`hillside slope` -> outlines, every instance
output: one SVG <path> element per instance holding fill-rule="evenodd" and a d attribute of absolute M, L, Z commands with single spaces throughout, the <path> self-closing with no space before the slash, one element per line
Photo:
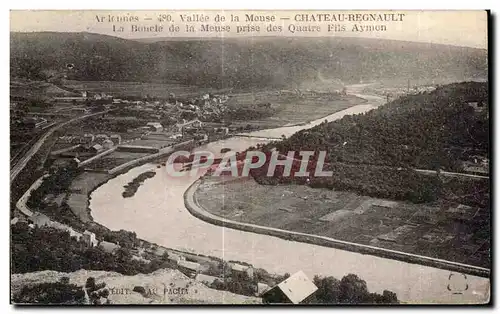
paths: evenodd
<path fill-rule="evenodd" d="M 483 208 L 489 207 L 489 180 L 468 180 L 460 178 L 446 178 L 431 170 L 445 170 L 455 172 L 464 172 L 466 164 L 481 165 L 483 159 L 487 165 L 489 157 L 489 104 L 487 83 L 467 82 L 443 86 L 430 93 L 406 96 L 364 114 L 347 116 L 339 120 L 322 124 L 308 130 L 303 130 L 284 140 L 265 145 L 263 149 L 269 156 L 273 147 L 284 154 L 295 150 L 295 159 L 300 159 L 299 151 L 316 151 L 308 166 L 311 186 L 353 191 L 363 195 L 400 200 L 407 200 L 418 203 L 433 201 L 444 199 L 449 202 L 466 204 Z M 293 177 L 300 167 L 300 161 L 296 161 L 293 167 L 291 176 L 283 176 L 283 168 L 278 168 L 272 177 L 267 176 L 269 161 L 258 169 L 252 169 L 251 175 L 261 184 L 272 184 L 292 182 L 306 184 L 306 177 Z M 324 168 L 333 172 L 331 177 L 314 176 L 320 150 L 326 152 L 326 163 Z M 430 173 L 420 173 L 414 169 L 426 169 Z"/>
<path fill-rule="evenodd" d="M 340 80 L 346 83 L 375 80 L 383 80 L 405 82 L 410 78 L 414 84 L 437 83 L 487 77 L 487 50 L 480 49 L 399 41 L 333 37 L 325 38 L 257 38 L 194 40 L 176 40 L 148 43 L 89 33 L 44 33 L 11 33 L 11 75 L 38 78 L 55 71 L 65 71 L 68 63 L 74 64 L 75 68 L 67 72 L 68 77 L 78 80 L 151 81 L 173 82 L 218 88 L 233 87 L 239 88 L 262 87 L 309 87 L 314 83 L 327 83 Z"/>
<path fill-rule="evenodd" d="M 60 281 L 64 277 L 69 277 L 69 284 L 74 284 L 78 286 L 84 286 L 88 277 L 93 277 L 97 283 L 105 283 L 107 288 L 110 292 L 108 298 L 111 304 L 216 304 L 260 304 L 262 299 L 238 295 L 225 291 L 221 291 L 208 288 L 204 285 L 189 278 L 177 270 L 167 269 L 162 269 L 150 274 L 140 274 L 133 276 L 126 276 L 113 272 L 80 270 L 72 273 L 66 273 L 54 271 L 43 271 L 21 274 L 11 274 L 11 295 L 13 297 L 21 292 L 23 287 L 36 285 L 42 283 L 54 283 Z M 136 286 L 140 286 L 153 293 L 143 294 L 132 291 Z M 123 289 L 130 289 L 129 293 L 123 293 Z M 111 292 L 113 287 L 117 293 Z M 164 295 L 165 286 L 167 290 Z"/>
<path fill-rule="evenodd" d="M 328 162 L 344 162 L 354 164 L 366 164 L 384 166 L 407 167 L 430 169 L 443 169 L 451 171 L 462 171 L 462 160 L 466 160 L 472 155 L 482 155 L 487 156 L 489 147 L 489 120 L 488 83 L 466 82 L 443 86 L 432 92 L 402 97 L 376 109 L 360 115 L 346 116 L 342 119 L 299 132 L 283 142 L 277 144 L 278 149 L 284 152 L 292 150 L 326 150 Z"/>

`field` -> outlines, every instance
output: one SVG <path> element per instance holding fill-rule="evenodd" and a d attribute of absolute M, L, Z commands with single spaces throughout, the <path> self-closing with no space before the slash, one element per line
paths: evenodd
<path fill-rule="evenodd" d="M 485 267 L 489 267 L 490 260 L 489 251 L 490 246 L 489 233 L 489 210 L 440 203 L 420 205 L 410 203 L 390 201 L 363 196 L 348 192 L 341 192 L 324 189 L 312 189 L 308 187 L 296 185 L 276 186 L 264 186 L 257 184 L 251 177 L 224 182 L 227 179 L 207 177 L 194 194 L 200 205 L 212 213 L 236 221 L 325 236 L 338 239 L 363 244 Z"/>
<path fill-rule="evenodd" d="M 89 195 L 91 191 L 104 182 L 110 178 L 110 176 L 106 174 L 100 173 L 94 173 L 84 172 L 76 177 L 72 182 L 70 187 L 70 191 L 67 197 L 67 203 L 70 207 L 72 212 L 83 222 L 87 222 L 91 220 L 90 214 L 87 208 L 88 206 Z"/>
<path fill-rule="evenodd" d="M 139 139 L 126 144 L 128 144 L 138 146 L 145 146 L 152 147 L 160 149 L 165 147 L 170 146 L 176 143 L 176 141 L 171 139 L 170 140 L 166 138 L 162 139 L 151 139 L 145 138 L 143 139 Z"/>
<path fill-rule="evenodd" d="M 289 91 L 275 91 L 260 91 L 232 94 L 227 104 L 230 107 L 252 108 L 259 111 L 259 105 L 263 106 L 268 103 L 274 111 L 274 115 L 250 121 L 252 124 L 262 127 L 276 127 L 280 126 L 298 124 L 318 119 L 361 103 L 364 101 L 356 96 L 343 96 L 330 93 L 323 93 L 305 92 L 301 94 Z M 243 120 L 241 124 L 246 125 L 247 121 Z"/>
<path fill-rule="evenodd" d="M 98 159 L 85 166 L 85 168 L 96 170 L 109 170 L 114 168 L 120 165 L 130 161 L 136 159 L 149 155 L 149 153 L 135 153 L 129 152 L 115 151 Z"/>

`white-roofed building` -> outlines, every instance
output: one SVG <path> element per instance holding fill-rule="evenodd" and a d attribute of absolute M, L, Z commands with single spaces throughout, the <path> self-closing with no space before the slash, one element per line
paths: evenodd
<path fill-rule="evenodd" d="M 169 253 L 168 254 L 168 259 L 176 263 L 178 263 L 185 260 L 185 257 L 181 255 L 176 253 L 171 252 Z"/>
<path fill-rule="evenodd" d="M 106 139 L 102 144 L 103 148 L 107 150 L 107 149 L 111 149 L 114 145 L 113 141 L 112 141 L 108 139 Z"/>
<path fill-rule="evenodd" d="M 210 285 L 218 279 L 222 281 L 223 280 L 218 278 L 218 277 L 206 275 L 204 274 L 197 274 L 195 278 L 196 281 L 203 283 L 208 286 Z"/>
<path fill-rule="evenodd" d="M 249 278 L 253 278 L 254 274 L 253 271 L 253 267 L 248 265 L 244 265 L 232 262 L 227 263 L 230 267 L 232 272 L 237 273 L 245 273 L 247 274 Z"/>
<path fill-rule="evenodd" d="M 114 134 L 110 136 L 110 140 L 113 141 L 114 145 L 118 145 L 121 144 L 122 140 L 121 135 L 117 134 Z"/>
<path fill-rule="evenodd" d="M 102 151 L 104 149 L 102 145 L 98 144 L 94 144 L 90 149 L 93 153 L 98 153 Z"/>
<path fill-rule="evenodd" d="M 298 271 L 298 272 L 294 274 L 274 287 L 263 294 L 262 297 L 264 303 L 289 303 L 298 304 L 300 303 L 312 294 L 318 289 L 315 285 L 302 271 Z"/>
<path fill-rule="evenodd" d="M 199 119 L 195 119 L 190 121 L 182 123 L 177 123 L 176 126 L 178 128 L 178 132 L 183 133 L 184 129 L 189 127 L 194 128 L 201 128 L 203 125 L 203 121 L 202 123 Z"/>
<path fill-rule="evenodd" d="M 257 283 L 257 290 L 256 295 L 259 296 L 266 292 L 270 289 L 270 286 L 264 283 L 259 283 L 261 282 Z"/>
<path fill-rule="evenodd" d="M 178 266 L 180 271 L 193 278 L 200 270 L 201 269 L 201 265 L 199 263 L 187 261 L 186 260 L 182 260 L 178 262 Z"/>
<path fill-rule="evenodd" d="M 101 241 L 98 245 L 99 248 L 108 253 L 113 253 L 120 248 L 120 246 L 114 243 L 105 241 Z"/>
<path fill-rule="evenodd" d="M 85 230 L 82 237 L 83 240 L 89 248 L 90 247 L 97 246 L 98 244 L 98 242 L 95 234 L 87 230 Z"/>
<path fill-rule="evenodd" d="M 87 134 L 84 134 L 83 138 L 83 142 L 86 144 L 90 144 L 94 141 L 95 137 L 94 135 L 90 133 L 85 133 Z"/>
<path fill-rule="evenodd" d="M 163 131 L 163 125 L 162 127 L 161 123 L 157 122 L 148 122 L 147 125 L 151 130 L 155 132 L 159 132 Z"/>
<path fill-rule="evenodd" d="M 105 134 L 97 134 L 94 139 L 97 142 L 95 143 L 101 144 L 105 142 L 103 141 L 110 139 L 108 138 L 110 137 Z"/>

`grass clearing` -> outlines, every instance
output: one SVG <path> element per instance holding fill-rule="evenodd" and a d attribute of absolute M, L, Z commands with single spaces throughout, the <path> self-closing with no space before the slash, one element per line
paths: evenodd
<path fill-rule="evenodd" d="M 245 107 L 269 103 L 276 113 L 273 115 L 262 119 L 252 120 L 252 124 L 266 127 L 290 125 L 303 123 L 321 118 L 333 113 L 343 110 L 363 102 L 360 98 L 351 95 L 345 96 L 338 95 L 331 93 L 317 93 L 311 92 L 300 94 L 289 92 L 282 92 L 274 90 L 268 91 L 264 90 L 250 93 L 238 93 L 232 94 L 228 102 L 228 106 L 234 106 Z"/>
<path fill-rule="evenodd" d="M 71 184 L 69 189 L 70 191 L 67 195 L 67 203 L 71 209 L 72 212 L 83 222 L 87 222 L 91 220 L 90 211 L 88 210 L 88 206 L 89 196 L 91 192 L 101 184 L 107 181 L 111 176 L 107 174 L 103 173 L 95 173 L 83 172 L 74 179 Z"/>

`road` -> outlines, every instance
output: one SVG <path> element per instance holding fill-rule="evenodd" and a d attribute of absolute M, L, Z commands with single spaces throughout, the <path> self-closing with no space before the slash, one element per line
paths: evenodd
<path fill-rule="evenodd" d="M 460 173 L 444 171 L 439 171 L 439 175 L 443 176 L 452 177 L 464 177 L 469 178 L 484 179 L 488 179 L 489 181 L 489 176 L 473 175 L 475 174 Z M 437 170 L 419 169 L 413 169 L 414 171 L 426 174 L 437 174 Z"/>
<path fill-rule="evenodd" d="M 10 173 L 10 182 L 12 183 L 18 175 L 24 168 L 31 159 L 38 151 L 49 137 L 56 131 L 61 128 L 71 123 L 91 117 L 107 113 L 116 109 L 113 109 L 104 111 L 85 115 L 77 117 L 61 123 L 55 126 L 50 129 L 29 149 L 27 153 L 18 160 L 12 167 Z"/>

